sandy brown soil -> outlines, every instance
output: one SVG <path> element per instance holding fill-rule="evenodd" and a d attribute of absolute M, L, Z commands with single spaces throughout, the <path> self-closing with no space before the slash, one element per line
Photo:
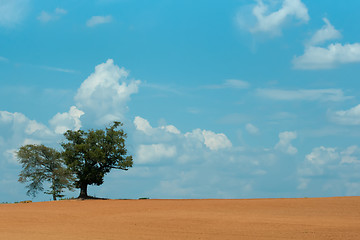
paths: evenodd
<path fill-rule="evenodd" d="M 343 198 L 291 199 L 224 200 L 88 200 L 84 201 L 76 200 L 36 203 L 10 204 L 0 204 L 0 239 L 9 240 L 19 239 L 23 240 L 82 239 L 104 239 L 108 240 L 117 239 L 274 239 L 313 239 L 320 240 L 343 239 L 360 239 L 360 197 L 345 197 Z"/>

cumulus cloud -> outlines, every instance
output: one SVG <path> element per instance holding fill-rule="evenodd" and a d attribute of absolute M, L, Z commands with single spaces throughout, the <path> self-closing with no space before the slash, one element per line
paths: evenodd
<path fill-rule="evenodd" d="M 360 43 L 348 44 L 343 45 L 339 43 L 334 43 L 336 44 L 331 44 L 327 47 L 323 48 L 324 47 L 311 46 L 306 48 L 304 55 L 294 58 L 293 63 L 295 68 L 300 69 L 329 69 L 334 68 L 342 64 L 353 63 L 360 62 Z"/>
<path fill-rule="evenodd" d="M 251 134 L 255 135 L 259 133 L 259 129 L 257 127 L 250 123 L 248 123 L 247 125 L 246 123 L 245 129 Z"/>
<path fill-rule="evenodd" d="M 136 155 L 136 157 L 137 163 L 141 164 L 152 163 L 157 162 L 165 158 L 171 158 L 175 156 L 177 151 L 175 146 L 168 145 L 164 144 L 153 144 L 149 145 L 140 145 L 137 150 Z"/>
<path fill-rule="evenodd" d="M 263 97 L 275 100 L 287 100 L 285 101 L 294 100 L 317 101 L 331 101 L 335 102 L 342 101 L 352 98 L 351 96 L 344 96 L 342 89 L 304 89 L 292 90 L 272 89 L 257 89 L 256 94 Z"/>
<path fill-rule="evenodd" d="M 67 14 L 67 11 L 64 9 L 60 8 L 56 8 L 54 11 L 49 13 L 50 12 L 42 11 L 40 14 L 37 18 L 40 21 L 45 23 L 50 21 L 57 20 L 63 15 Z"/>
<path fill-rule="evenodd" d="M 239 12 L 237 16 L 237 21 L 240 26 L 245 26 L 253 33 L 263 32 L 264 33 L 268 33 L 272 35 L 280 35 L 283 27 L 289 20 L 296 19 L 301 23 L 305 23 L 309 21 L 309 17 L 307 8 L 304 3 L 301 2 L 301 0 L 285 0 L 281 1 L 281 7 L 276 10 L 270 10 L 271 5 L 265 4 L 262 0 L 258 0 L 256 5 L 253 7 L 252 12 L 253 17 L 257 20 L 254 26 L 249 26 L 248 19 L 244 19 L 243 15 Z M 280 3 L 277 0 L 276 3 Z M 269 3 L 274 3 L 273 1 Z"/>
<path fill-rule="evenodd" d="M 204 137 L 204 144 L 211 150 L 218 151 L 216 150 L 224 149 L 232 147 L 232 144 L 225 134 L 221 133 L 215 133 L 211 131 L 204 130 L 203 129 L 202 134 Z"/>
<path fill-rule="evenodd" d="M 110 15 L 106 15 L 108 16 L 94 16 L 89 19 L 86 23 L 86 24 L 88 27 L 92 27 L 102 24 L 104 24 L 112 22 L 112 16 Z"/>
<path fill-rule="evenodd" d="M 136 116 L 134 120 L 134 124 L 136 128 L 136 130 L 140 131 L 146 134 L 147 135 L 157 134 L 164 131 L 167 133 L 178 134 L 180 134 L 180 132 L 175 126 L 171 125 L 167 125 L 161 126 L 157 128 L 153 128 L 150 124 L 149 121 L 141 117 L 137 116 Z"/>
<path fill-rule="evenodd" d="M 360 62 L 360 43 L 347 44 L 335 43 L 331 43 L 327 46 L 317 46 L 327 41 L 336 39 L 341 37 L 341 33 L 332 26 L 328 19 L 324 18 L 325 25 L 321 29 L 316 32 L 305 47 L 305 51 L 303 55 L 299 56 L 295 56 L 293 60 L 293 64 L 294 68 L 299 69 L 329 69 L 334 68 L 342 64 L 344 64 Z"/>
<path fill-rule="evenodd" d="M 281 132 L 279 135 L 279 142 L 275 145 L 275 149 L 280 151 L 284 153 L 293 155 L 297 153 L 297 149 L 293 146 L 292 147 L 291 141 L 297 138 L 297 136 L 296 132 L 284 131 L 286 132 Z"/>
<path fill-rule="evenodd" d="M 0 26 L 7 27 L 13 27 L 21 22 L 24 18 L 29 8 L 29 0 L 1 0 L 0 3 Z"/>
<path fill-rule="evenodd" d="M 74 106 L 72 106 L 69 111 L 70 112 L 61 113 L 57 113 L 49 122 L 50 124 L 53 128 L 56 134 L 62 134 L 66 132 L 68 130 L 78 130 L 80 129 L 82 125 L 80 119 L 81 116 L 84 115 L 84 112 L 78 109 Z"/>
<path fill-rule="evenodd" d="M 360 104 L 356 106 L 347 110 L 335 111 L 337 112 L 330 113 L 330 119 L 334 122 L 344 125 L 360 125 Z"/>
<path fill-rule="evenodd" d="M 145 134 L 150 135 L 153 131 L 153 129 L 148 121 L 148 120 L 145 119 L 138 116 L 136 116 L 134 120 L 134 124 L 137 130 L 144 132 Z"/>
<path fill-rule="evenodd" d="M 225 134 L 221 133 L 215 133 L 211 131 L 207 130 L 196 129 L 191 132 L 188 132 L 184 134 L 185 137 L 190 144 L 199 148 L 204 144 L 208 149 L 215 151 L 222 149 L 226 149 L 232 147 L 232 145 L 231 141 L 227 138 Z"/>
<path fill-rule="evenodd" d="M 95 67 L 95 72 L 93 73 L 82 83 L 75 96 L 76 106 L 83 111 L 89 116 L 95 116 L 98 124 L 107 124 L 112 121 L 117 120 L 124 120 L 124 114 L 127 110 L 127 106 L 126 104 L 130 99 L 131 95 L 138 92 L 139 80 L 132 80 L 127 83 L 128 72 L 124 68 L 120 68 L 114 64 L 113 60 L 109 59 L 104 63 L 100 64 Z"/>

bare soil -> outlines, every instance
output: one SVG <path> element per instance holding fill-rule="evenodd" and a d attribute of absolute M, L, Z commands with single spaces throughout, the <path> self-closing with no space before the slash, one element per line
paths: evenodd
<path fill-rule="evenodd" d="M 31 240 L 104 239 L 108 240 L 129 239 L 274 239 L 310 239 L 323 240 L 339 239 L 343 240 L 352 239 L 360 240 L 360 197 L 343 197 L 339 198 L 271 199 L 239 200 L 83 200 L 72 200 L 51 202 L 8 204 L 0 204 L 0 239 L 9 240 Z"/>

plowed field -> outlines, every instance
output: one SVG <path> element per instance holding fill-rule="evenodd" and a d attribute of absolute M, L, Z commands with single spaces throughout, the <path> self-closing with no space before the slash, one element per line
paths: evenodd
<path fill-rule="evenodd" d="M 342 239 L 360 239 L 360 197 L 343 197 L 339 198 L 271 199 L 239 200 L 84 200 L 73 200 L 50 202 L 10 204 L 0 204 L 0 240 L 45 240 L 62 239 L 87 240 L 104 239 L 108 240 L 129 239 L 268 239 L 314 239 L 319 240 Z"/>

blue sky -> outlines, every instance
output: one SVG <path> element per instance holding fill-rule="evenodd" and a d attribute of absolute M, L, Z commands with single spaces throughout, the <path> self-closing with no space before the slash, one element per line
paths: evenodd
<path fill-rule="evenodd" d="M 89 188 L 92 195 L 114 198 L 247 198 L 348 196 L 360 194 L 360 112 L 358 75 L 360 60 L 359 1 L 330 1 L 272 0 L 254 1 L 232 0 L 227 1 L 111 0 L 78 1 L 0 0 L 0 201 L 15 201 L 28 199 L 24 186 L 16 181 L 21 168 L 13 154 L 22 145 L 30 143 L 43 144 L 58 148 L 65 130 L 102 128 L 114 120 L 123 121 L 128 135 L 128 149 L 134 157 L 134 167 L 126 172 L 115 170 L 106 176 L 104 186 Z M 34 201 L 49 200 L 50 196 L 39 194 Z M 67 195 L 77 196 L 76 192 Z"/>

